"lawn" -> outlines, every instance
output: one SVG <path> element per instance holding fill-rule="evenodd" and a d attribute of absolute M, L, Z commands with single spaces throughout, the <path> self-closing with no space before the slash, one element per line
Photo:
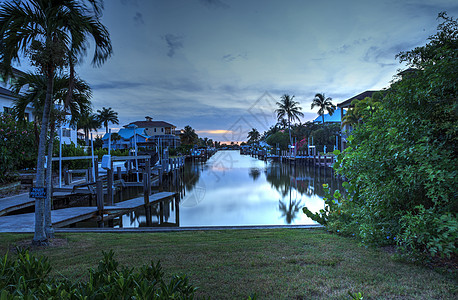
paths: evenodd
<path fill-rule="evenodd" d="M 126 233 L 112 234 L 104 233 L 58 234 L 59 245 L 31 251 L 50 257 L 54 275 L 61 275 L 75 279 L 84 279 L 87 268 L 96 267 L 101 257 L 101 250 L 114 250 L 116 259 L 123 265 L 134 267 L 160 260 L 167 275 L 188 274 L 191 284 L 200 287 L 196 295 L 200 298 L 204 296 L 213 299 L 245 299 L 250 295 L 256 293 L 259 299 L 350 299 L 348 292 L 362 292 L 365 299 L 458 299 L 456 271 L 441 272 L 422 266 L 410 264 L 401 261 L 385 250 L 360 247 L 354 239 L 340 237 L 329 234 L 321 229 L 267 229 L 265 230 L 237 230 L 160 233 Z M 18 244 L 31 239 L 32 235 L 10 234 L 0 234 L 0 253 L 4 254 Z"/>

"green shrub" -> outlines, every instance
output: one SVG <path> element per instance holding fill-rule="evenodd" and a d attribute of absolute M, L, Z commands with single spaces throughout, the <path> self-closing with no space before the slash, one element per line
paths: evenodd
<path fill-rule="evenodd" d="M 0 113 L 0 183 L 12 182 L 16 177 L 17 171 L 26 168 L 34 168 L 36 164 L 37 149 L 35 141 L 35 137 L 33 124 L 29 122 L 17 122 L 10 114 Z"/>
<path fill-rule="evenodd" d="M 458 223 L 456 214 L 448 213 L 437 215 L 433 209 L 426 209 L 421 205 L 416 207 L 415 211 L 409 212 L 401 218 L 400 222 L 402 226 L 401 234 L 399 235 L 398 244 L 404 253 L 408 253 L 414 257 L 420 257 L 425 255 L 446 257 L 450 258 L 453 254 L 457 255 L 457 247 L 456 247 L 458 232 Z"/>
<path fill-rule="evenodd" d="M 118 262 L 113 257 L 113 251 L 103 252 L 103 259 L 99 262 L 98 269 L 89 269 L 89 279 L 85 282 L 72 282 L 66 279 L 59 279 L 48 277 L 51 269 L 48 259 L 43 257 L 37 257 L 26 250 L 19 250 L 16 260 L 10 260 L 6 254 L 0 262 L 0 300 L 21 299 L 193 299 L 196 288 L 189 284 L 187 276 L 173 276 L 167 283 L 164 279 L 164 273 L 159 262 L 154 265 L 153 261 L 150 266 L 143 266 L 137 271 L 124 267 L 120 267 Z"/>

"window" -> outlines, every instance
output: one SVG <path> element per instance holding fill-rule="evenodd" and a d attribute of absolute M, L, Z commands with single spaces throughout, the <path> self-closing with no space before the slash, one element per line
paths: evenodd
<path fill-rule="evenodd" d="M 71 129 L 69 128 L 62 128 L 62 137 L 71 137 Z"/>
<path fill-rule="evenodd" d="M 154 128 L 154 132 L 156 132 L 156 128 Z"/>
<path fill-rule="evenodd" d="M 4 109 L 4 113 L 7 114 L 11 114 L 12 113 L 12 109 L 9 107 L 3 107 Z"/>
<path fill-rule="evenodd" d="M 161 128 L 161 132 L 164 132 L 164 128 Z"/>

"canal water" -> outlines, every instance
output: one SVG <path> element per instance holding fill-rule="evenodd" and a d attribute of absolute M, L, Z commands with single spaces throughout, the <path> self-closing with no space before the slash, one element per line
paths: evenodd
<path fill-rule="evenodd" d="M 195 162 L 187 162 L 178 185 L 170 185 L 169 189 L 180 193 L 179 220 L 176 220 L 176 208 L 172 202 L 162 208 L 163 214 L 162 225 L 179 224 L 180 227 L 207 226 L 279 225 L 300 225 L 317 224 L 302 213 L 302 208 L 306 206 L 315 213 L 324 207 L 323 199 L 324 195 L 323 184 L 329 184 L 332 190 L 341 189 L 341 183 L 333 175 L 330 169 L 320 168 L 304 165 L 291 165 L 287 163 L 260 160 L 248 155 L 242 155 L 237 151 L 226 150 L 218 152 L 205 163 Z M 138 210 L 122 217 L 119 224 L 114 227 L 145 227 L 147 223 L 144 210 Z M 159 226 L 161 209 L 158 205 L 152 208 L 152 223 Z"/>

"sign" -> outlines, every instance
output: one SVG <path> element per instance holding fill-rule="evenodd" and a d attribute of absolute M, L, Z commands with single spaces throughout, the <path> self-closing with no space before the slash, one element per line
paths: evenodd
<path fill-rule="evenodd" d="M 44 187 L 32 187 L 30 190 L 29 197 L 32 198 L 40 198 L 45 199 L 47 196 L 46 188 Z"/>

